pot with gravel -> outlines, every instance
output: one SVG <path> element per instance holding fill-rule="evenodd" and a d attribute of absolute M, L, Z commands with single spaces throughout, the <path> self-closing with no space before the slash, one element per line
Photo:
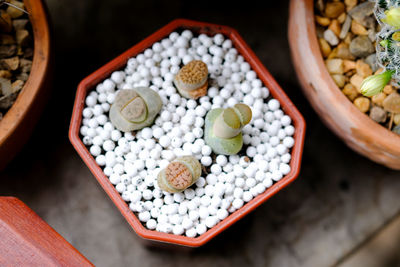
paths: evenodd
<path fill-rule="evenodd" d="M 400 137 L 397 133 L 400 121 L 400 103 L 397 99 L 398 93 L 398 84 L 394 82 L 390 84 L 397 56 L 393 56 L 395 43 L 392 39 L 395 30 L 384 24 L 380 18 L 377 23 L 375 14 L 385 20 L 385 9 L 390 10 L 392 1 L 381 0 L 377 3 L 360 0 L 326 1 L 322 0 L 290 1 L 289 41 L 296 72 L 305 93 L 314 108 L 328 127 L 346 142 L 351 148 L 374 161 L 394 169 L 400 169 Z M 380 7 L 383 3 L 387 4 L 386 8 Z"/>
<path fill-rule="evenodd" d="M 49 86 L 51 57 L 49 27 L 45 10 L 42 1 L 23 1 L 12 0 L 8 1 L 0 1 L 0 123 L 0 170 L 5 167 L 26 141 L 38 119 L 46 99 Z"/>
<path fill-rule="evenodd" d="M 72 144 L 129 223 L 140 236 L 148 240 L 192 247 L 201 246 L 293 181 L 298 176 L 304 138 L 305 124 L 301 115 L 234 29 L 228 27 L 186 20 L 175 20 L 141 42 L 82 81 L 78 88 L 69 134 Z M 118 105 L 117 98 L 123 91 L 136 90 L 142 86 L 157 93 L 162 103 L 153 123 L 140 128 L 119 130 L 110 117 L 113 106 L 130 123 L 138 123 L 132 119 L 141 118 L 143 103 L 133 94 L 126 98 L 123 105 Z"/>

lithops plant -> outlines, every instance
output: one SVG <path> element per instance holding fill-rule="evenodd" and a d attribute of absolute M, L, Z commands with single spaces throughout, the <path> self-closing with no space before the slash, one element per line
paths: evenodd
<path fill-rule="evenodd" d="M 141 129 L 151 125 L 162 107 L 162 101 L 158 93 L 151 89 L 146 87 L 138 87 L 131 89 L 125 89 L 118 92 L 110 109 L 110 119 L 113 125 L 118 129 L 124 132 L 128 132 Z"/>
<path fill-rule="evenodd" d="M 208 80 L 208 70 L 207 66 L 203 61 L 199 60 L 193 60 L 180 69 L 176 76 L 174 78 L 174 82 L 176 87 L 180 94 L 184 97 L 193 99 L 197 99 L 202 96 L 206 95 L 207 91 L 208 83 L 207 78 Z"/>
<path fill-rule="evenodd" d="M 207 145 L 209 145 L 216 154 L 231 155 L 237 154 L 241 149 L 243 145 L 243 139 L 241 131 L 243 127 L 251 121 L 252 116 L 252 112 L 249 106 L 240 103 L 233 106 L 235 107 L 225 109 L 219 108 L 213 109 L 208 112 L 205 119 L 205 141 Z"/>
<path fill-rule="evenodd" d="M 157 179 L 159 187 L 164 191 L 171 193 L 181 192 L 195 183 L 201 175 L 201 164 L 197 159 L 192 156 L 183 156 L 179 157 L 170 163 L 168 165 L 165 169 L 161 170 L 159 174 Z"/>

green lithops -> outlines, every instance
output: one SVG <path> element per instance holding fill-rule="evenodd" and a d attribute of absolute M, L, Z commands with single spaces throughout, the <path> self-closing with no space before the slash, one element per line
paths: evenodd
<path fill-rule="evenodd" d="M 241 149 L 243 145 L 243 139 L 241 131 L 243 127 L 251 121 L 252 113 L 250 107 L 244 104 L 236 104 L 234 107 L 225 109 L 219 108 L 210 110 L 207 114 L 205 120 L 205 141 L 207 145 L 209 145 L 216 154 L 231 155 L 237 154 Z"/>
<path fill-rule="evenodd" d="M 135 87 L 137 88 L 120 90 L 117 94 L 113 103 L 110 109 L 110 119 L 113 125 L 118 129 L 124 132 L 128 132 L 141 129 L 151 125 L 162 107 L 162 101 L 158 93 L 151 89 L 146 87 Z"/>
<path fill-rule="evenodd" d="M 180 192 L 184 190 L 194 184 L 201 175 L 201 164 L 197 159 L 192 156 L 182 156 L 169 163 L 167 167 L 160 171 L 158 175 L 157 181 L 160 188 L 164 191 L 171 193 L 175 193 Z"/>

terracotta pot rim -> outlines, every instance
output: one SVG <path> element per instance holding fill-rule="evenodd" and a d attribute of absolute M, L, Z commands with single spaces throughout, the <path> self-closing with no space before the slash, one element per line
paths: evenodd
<path fill-rule="evenodd" d="M 32 19 L 32 5 L 35 4 L 35 8 L 36 16 L 46 18 L 46 11 L 41 0 L 36 1 L 28 0 L 24 0 L 25 7 L 30 14 L 29 18 L 32 28 L 34 42 L 33 51 L 33 58 L 32 67 L 28 79 L 13 105 L 6 113 L 0 123 L 0 144 L 1 144 L 10 137 L 19 125 L 29 113 L 28 113 L 38 96 L 40 90 L 45 82 L 47 70 L 50 68 L 50 63 L 51 63 L 49 55 L 50 51 L 50 31 L 47 19 L 36 20 L 38 19 Z"/>
<path fill-rule="evenodd" d="M 72 115 L 69 133 L 69 137 L 73 145 L 86 164 L 112 200 L 138 235 L 146 239 L 167 243 L 192 247 L 197 247 L 203 245 L 224 230 L 253 210 L 273 195 L 296 179 L 299 173 L 305 134 L 305 122 L 303 117 L 269 73 L 235 30 L 229 27 L 207 23 L 199 22 L 183 19 L 177 19 L 168 24 L 105 65 L 95 72 L 87 77 L 79 84 Z M 128 206 L 103 172 L 80 139 L 79 130 L 81 123 L 85 97 L 88 91 L 92 89 L 99 82 L 108 76 L 113 71 L 122 68 L 130 57 L 134 56 L 142 51 L 157 41 L 163 38 L 173 31 L 181 28 L 189 28 L 196 32 L 203 31 L 216 33 L 219 32 L 230 38 L 241 53 L 257 73 L 259 77 L 269 89 L 272 95 L 281 102 L 283 109 L 292 119 L 296 129 L 295 136 L 295 144 L 292 149 L 291 172 L 264 192 L 256 197 L 241 208 L 199 237 L 192 238 L 181 235 L 166 234 L 145 228 Z"/>

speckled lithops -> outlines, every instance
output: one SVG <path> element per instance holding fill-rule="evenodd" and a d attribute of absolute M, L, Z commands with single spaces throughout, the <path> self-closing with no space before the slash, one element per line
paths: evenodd
<path fill-rule="evenodd" d="M 242 128 L 251 121 L 252 115 L 251 108 L 244 104 L 236 104 L 234 107 L 225 109 L 219 108 L 210 110 L 207 115 L 205 121 L 205 141 L 212 149 L 216 154 L 231 155 L 237 154 L 241 149 L 243 145 L 243 139 L 241 131 Z"/>
<path fill-rule="evenodd" d="M 199 60 L 193 60 L 180 69 L 174 79 L 175 86 L 176 86 L 180 94 L 185 97 L 188 98 L 196 99 L 202 96 L 206 95 L 207 91 L 208 83 L 207 78 L 208 80 L 208 70 L 207 66 L 203 61 Z"/>
<path fill-rule="evenodd" d="M 197 159 L 192 156 L 182 156 L 169 163 L 165 169 L 161 170 L 159 174 L 157 179 L 159 187 L 163 190 L 170 193 L 175 193 L 180 192 L 184 190 L 189 187 L 197 181 L 201 174 L 201 164 Z"/>
<path fill-rule="evenodd" d="M 110 109 L 110 119 L 114 126 L 121 131 L 128 132 L 141 129 L 152 124 L 156 116 L 162 108 L 162 101 L 158 93 L 151 89 L 146 87 L 137 87 L 132 89 L 125 89 L 118 92 Z"/>

